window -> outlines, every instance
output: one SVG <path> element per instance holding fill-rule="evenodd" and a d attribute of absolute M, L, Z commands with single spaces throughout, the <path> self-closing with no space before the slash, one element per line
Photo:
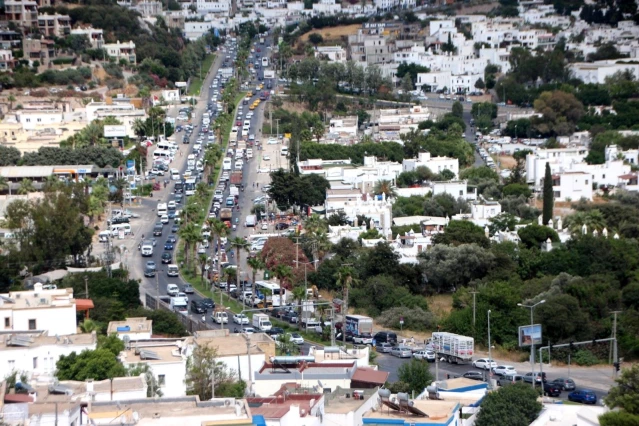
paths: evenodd
<path fill-rule="evenodd" d="M 14 371 L 15 369 L 15 360 L 8 360 L 8 363 L 9 371 Z"/>
<path fill-rule="evenodd" d="M 5 317 L 4 322 L 4 328 L 6 329 L 10 328 L 10 317 Z"/>
<path fill-rule="evenodd" d="M 38 368 L 38 359 L 37 357 L 33 357 L 33 368 L 34 370 Z"/>
<path fill-rule="evenodd" d="M 28 329 L 31 330 L 36 330 L 36 320 L 34 319 L 29 319 L 28 322 Z"/>
<path fill-rule="evenodd" d="M 160 386 L 164 386 L 165 384 L 165 375 L 163 374 L 159 375 L 158 376 L 158 385 Z"/>

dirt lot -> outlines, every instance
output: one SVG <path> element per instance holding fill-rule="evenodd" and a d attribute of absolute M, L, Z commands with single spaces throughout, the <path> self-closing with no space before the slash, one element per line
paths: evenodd
<path fill-rule="evenodd" d="M 357 33 L 357 30 L 361 28 L 361 24 L 353 24 L 351 25 L 335 27 L 329 27 L 312 31 L 305 34 L 299 39 L 303 42 L 307 42 L 309 35 L 315 33 L 319 33 L 323 37 L 325 42 L 330 41 L 341 41 L 341 36 L 346 36 Z"/>
<path fill-rule="evenodd" d="M 512 168 L 516 166 L 516 160 L 511 156 L 507 155 L 503 155 L 498 157 L 500 164 L 500 168 L 503 169 L 508 169 Z"/>

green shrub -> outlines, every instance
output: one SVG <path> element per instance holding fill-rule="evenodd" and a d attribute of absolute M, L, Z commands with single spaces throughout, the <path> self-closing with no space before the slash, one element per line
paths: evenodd
<path fill-rule="evenodd" d="M 399 322 L 402 317 L 404 321 L 403 328 L 418 331 L 432 330 L 437 326 L 437 318 L 432 312 L 426 311 L 419 307 L 413 308 L 399 307 L 395 307 L 385 311 L 376 319 L 378 323 L 384 327 L 396 328 L 400 328 Z"/>
<path fill-rule="evenodd" d="M 72 64 L 74 60 L 74 58 L 72 57 L 60 57 L 52 60 L 52 63 L 55 65 L 65 65 Z"/>
<path fill-rule="evenodd" d="M 589 350 L 578 350 L 572 358 L 577 365 L 584 366 L 590 366 L 598 364 L 599 362 L 598 358 Z"/>

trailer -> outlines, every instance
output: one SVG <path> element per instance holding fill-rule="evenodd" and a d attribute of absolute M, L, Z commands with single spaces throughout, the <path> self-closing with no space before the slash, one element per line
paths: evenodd
<path fill-rule="evenodd" d="M 471 337 L 464 336 L 446 332 L 433 332 L 431 342 L 434 350 L 439 357 L 450 363 L 461 364 L 471 362 L 474 352 L 474 339 Z"/>
<path fill-rule="evenodd" d="M 242 184 L 243 178 L 243 171 L 239 170 L 240 171 L 233 171 L 230 176 L 230 184 L 232 185 L 239 186 Z"/>
<path fill-rule="evenodd" d="M 351 332 L 352 334 L 357 336 L 365 334 L 372 334 L 373 328 L 373 322 L 372 318 L 366 316 L 360 315 L 346 315 L 345 318 L 346 331 Z"/>

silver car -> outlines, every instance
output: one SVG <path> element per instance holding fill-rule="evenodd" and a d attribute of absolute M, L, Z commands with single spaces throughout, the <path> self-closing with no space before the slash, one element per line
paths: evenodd
<path fill-rule="evenodd" d="M 418 359 L 430 362 L 434 362 L 436 358 L 436 356 L 435 352 L 428 350 L 421 350 L 414 353 L 413 356 L 416 359 Z"/>
<path fill-rule="evenodd" d="M 392 356 L 396 356 L 400 358 L 411 358 L 412 356 L 412 352 L 409 347 L 404 347 L 396 346 L 398 347 L 393 347 L 390 352 Z"/>
<path fill-rule="evenodd" d="M 377 353 L 378 352 L 383 353 L 387 353 L 391 352 L 392 346 L 391 344 L 387 343 L 378 343 L 376 346 Z"/>

